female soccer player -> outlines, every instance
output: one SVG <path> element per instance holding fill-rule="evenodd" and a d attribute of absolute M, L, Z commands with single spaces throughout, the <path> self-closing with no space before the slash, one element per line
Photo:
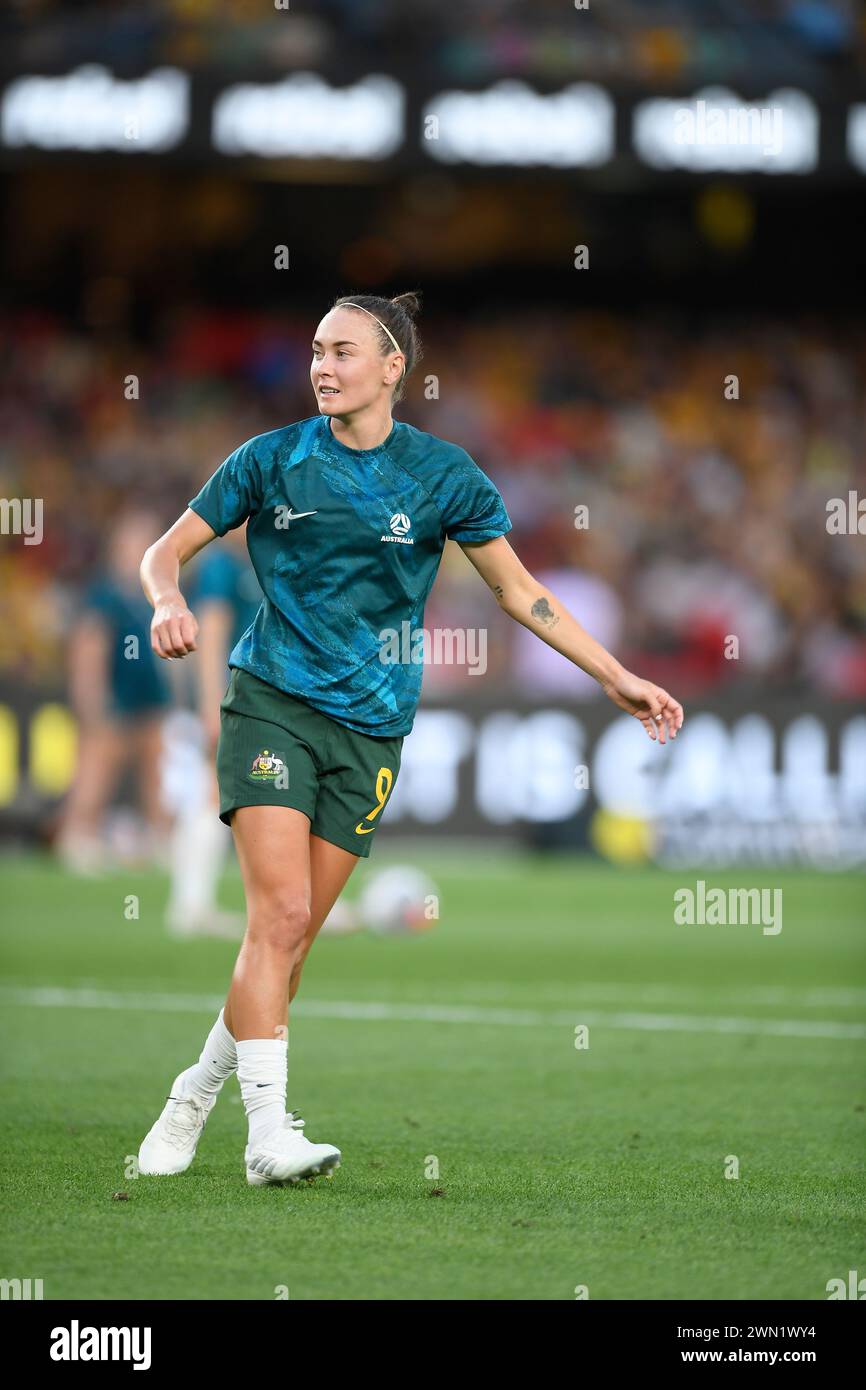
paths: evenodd
<path fill-rule="evenodd" d="M 171 1175 L 189 1167 L 208 1114 L 226 1078 L 236 1069 L 249 1124 L 245 1171 L 250 1184 L 278 1184 L 329 1171 L 341 1161 L 336 1146 L 308 1141 L 297 1111 L 286 1112 L 288 1009 L 314 938 L 360 857 L 366 857 L 398 774 L 403 738 L 410 732 L 420 692 L 423 664 L 390 660 L 380 637 L 383 629 L 414 632 L 423 627 L 424 608 L 447 537 L 457 541 L 505 611 L 596 679 L 614 704 L 640 720 L 651 739 L 673 738 L 683 722 L 682 706 L 665 691 L 625 670 L 524 567 L 504 537 L 512 526 L 497 489 L 463 449 L 391 417 L 421 351 L 414 323 L 419 298 L 408 293 L 392 300 L 371 296 L 338 299 L 316 328 L 310 374 L 318 414 L 247 441 L 226 459 L 170 530 L 148 549 L 141 564 L 142 585 L 154 609 L 151 632 L 156 654 L 179 659 L 196 650 L 197 623 L 178 587 L 180 567 L 210 541 L 247 521 L 247 545 L 265 597 L 255 618 L 232 652 L 217 755 L 221 819 L 231 825 L 245 889 L 248 919 L 226 1002 L 196 1063 L 176 1078 L 162 1113 L 140 1147 L 139 1172 Z"/>

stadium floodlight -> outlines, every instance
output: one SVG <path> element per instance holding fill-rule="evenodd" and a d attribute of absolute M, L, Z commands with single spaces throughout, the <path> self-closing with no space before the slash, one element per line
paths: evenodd
<path fill-rule="evenodd" d="M 375 73 L 352 85 L 337 90 L 313 73 L 298 73 L 274 84 L 242 83 L 226 89 L 215 100 L 212 119 L 213 147 L 223 154 L 278 157 L 377 160 L 388 158 L 405 139 L 405 90 L 394 78 Z"/>
<path fill-rule="evenodd" d="M 445 163 L 467 162 L 480 165 L 582 167 L 601 165 L 614 156 L 615 116 L 613 100 L 601 87 L 588 83 L 574 84 L 554 94 L 539 94 L 519 80 L 505 80 L 482 92 L 451 90 L 437 94 L 427 102 L 422 113 L 421 145 L 432 158 Z"/>
<path fill-rule="evenodd" d="M 691 98 L 652 98 L 636 103 L 633 118 L 633 140 L 635 151 L 646 164 L 659 169 L 681 168 L 693 172 L 715 172 L 810 173 L 817 166 L 819 138 L 819 117 L 817 108 L 807 93 L 791 88 L 775 90 L 759 101 L 745 102 L 726 87 L 707 87 Z"/>
<path fill-rule="evenodd" d="M 175 68 L 159 68 L 137 80 L 122 80 L 100 65 L 85 65 L 61 77 L 21 76 L 8 85 L 0 105 L 0 138 L 7 147 L 34 147 L 52 150 L 110 150 L 127 153 L 168 151 L 185 137 L 189 121 L 189 75 Z"/>

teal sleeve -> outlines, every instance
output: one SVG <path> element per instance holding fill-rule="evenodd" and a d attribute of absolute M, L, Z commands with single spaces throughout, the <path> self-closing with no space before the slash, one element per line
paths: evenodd
<path fill-rule="evenodd" d="M 464 450 L 457 450 L 454 465 L 449 468 L 443 506 L 443 523 L 446 535 L 456 542 L 480 542 L 492 539 L 513 529 L 501 495 L 494 484 Z"/>
<path fill-rule="evenodd" d="M 226 459 L 188 505 L 220 536 L 237 527 L 261 505 L 261 474 L 255 451 L 256 438 L 245 442 Z"/>

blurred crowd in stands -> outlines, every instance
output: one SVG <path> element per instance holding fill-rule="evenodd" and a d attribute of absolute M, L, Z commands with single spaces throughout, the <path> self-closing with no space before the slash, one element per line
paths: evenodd
<path fill-rule="evenodd" d="M 18 65 L 43 70 L 58 62 L 69 68 L 89 60 L 120 66 L 162 64 L 240 72 L 324 64 L 348 56 L 357 61 L 404 62 L 417 55 L 448 72 L 456 82 L 520 74 L 601 81 L 740 80 L 759 67 L 768 80 L 815 83 L 824 75 L 862 72 L 866 47 L 866 26 L 858 0 L 677 0 L 620 0 L 575 4 L 568 0 L 466 0 L 457 8 L 436 0 L 168 0 L 11 0 L 0 17 L 0 33 L 14 49 Z"/>
<path fill-rule="evenodd" d="M 499 486 L 514 525 L 509 538 L 526 566 L 629 666 L 686 696 L 738 686 L 839 696 L 866 696 L 866 536 L 827 531 L 829 499 L 866 496 L 866 335 L 861 327 L 755 318 L 701 329 L 683 320 L 591 314 L 563 309 L 486 311 L 463 315 L 421 314 L 424 357 L 394 416 L 464 447 Z M 86 336 L 36 311 L 0 318 L 4 371 L 0 389 L 0 498 L 43 498 L 44 536 L 37 546 L 6 534 L 0 547 L 0 681 L 63 689 L 65 636 L 120 510 L 140 502 L 168 526 L 227 454 L 250 436 L 318 413 L 309 380 L 310 346 L 318 315 L 260 316 L 177 308 L 147 344 L 119 333 Z M 458 547 L 450 544 L 428 605 L 425 626 L 487 630 L 487 681 L 580 698 L 596 689 L 580 672 L 502 614 Z M 459 685 L 468 693 L 484 684 L 465 665 L 429 665 L 424 688 Z"/>

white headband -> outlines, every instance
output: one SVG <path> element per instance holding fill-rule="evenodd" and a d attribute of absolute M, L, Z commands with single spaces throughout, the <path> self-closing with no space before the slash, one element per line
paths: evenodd
<path fill-rule="evenodd" d="M 393 344 L 396 351 L 404 356 L 404 364 L 401 376 L 405 375 L 406 369 L 406 359 L 405 354 L 386 325 L 367 309 L 352 302 L 345 301 L 336 307 L 355 307 L 369 314 L 384 330 Z"/>

